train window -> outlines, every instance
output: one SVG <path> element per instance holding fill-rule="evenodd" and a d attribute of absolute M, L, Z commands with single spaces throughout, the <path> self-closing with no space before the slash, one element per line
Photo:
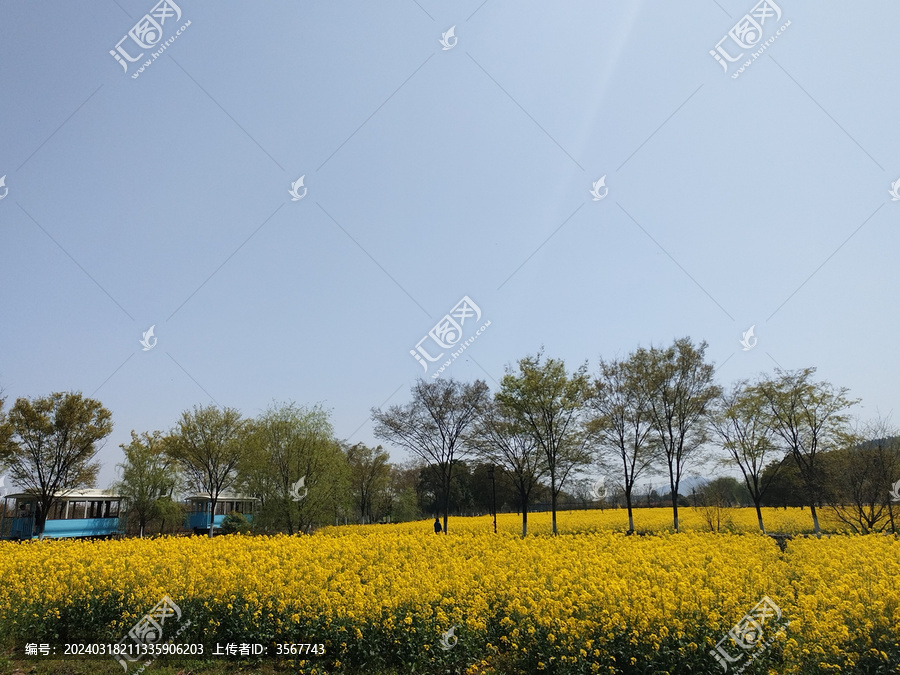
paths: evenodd
<path fill-rule="evenodd" d="M 106 517 L 119 517 L 119 506 L 120 504 L 118 500 L 112 500 L 107 502 Z"/>
<path fill-rule="evenodd" d="M 234 509 L 233 509 L 235 512 L 243 514 L 244 512 L 244 503 L 239 501 L 238 501 L 234 503 Z"/>
<path fill-rule="evenodd" d="M 70 518 L 74 519 L 78 519 L 85 518 L 87 509 L 87 502 L 83 501 L 72 501 L 71 504 L 69 514 L 70 512 Z"/>
<path fill-rule="evenodd" d="M 66 508 L 67 502 L 64 500 L 56 500 L 51 508 L 51 512 L 49 518 L 55 520 L 64 519 L 66 514 Z"/>

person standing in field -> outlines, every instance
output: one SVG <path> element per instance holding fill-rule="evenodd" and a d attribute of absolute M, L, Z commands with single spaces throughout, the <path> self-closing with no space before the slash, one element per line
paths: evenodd
<path fill-rule="evenodd" d="M 442 531 L 442 527 L 439 519 L 436 515 L 434 523 L 434 530 L 436 534 L 440 534 Z"/>

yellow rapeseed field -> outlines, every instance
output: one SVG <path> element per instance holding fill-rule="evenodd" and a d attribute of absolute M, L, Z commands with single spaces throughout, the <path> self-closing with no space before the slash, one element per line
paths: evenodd
<path fill-rule="evenodd" d="M 166 594 L 176 602 L 192 625 L 178 640 L 193 642 L 323 643 L 326 655 L 296 663 L 300 672 L 404 673 L 408 672 L 527 673 L 575 673 L 724 672 L 709 651 L 766 595 L 779 607 L 788 628 L 767 647 L 754 650 L 757 672 L 797 674 L 900 672 L 900 541 L 891 536 L 797 537 L 782 552 L 774 540 L 753 531 L 757 523 L 752 509 L 733 512 L 734 532 L 702 532 L 700 513 L 682 509 L 684 533 L 666 533 L 666 510 L 636 511 L 636 529 L 658 531 L 646 536 L 623 536 L 622 511 L 559 513 L 560 537 L 547 537 L 549 514 L 531 515 L 530 524 L 537 535 L 521 539 L 517 514 L 501 514 L 498 535 L 492 534 L 490 517 L 450 519 L 450 535 L 435 536 L 428 521 L 398 525 L 331 527 L 310 536 L 245 536 L 11 543 L 0 544 L 0 635 L 17 651 L 26 642 L 117 641 Z M 786 510 L 779 523 L 786 530 L 807 528 L 808 511 Z M 766 512 L 774 531 L 778 511 Z M 745 653 L 728 642 L 729 653 Z"/>

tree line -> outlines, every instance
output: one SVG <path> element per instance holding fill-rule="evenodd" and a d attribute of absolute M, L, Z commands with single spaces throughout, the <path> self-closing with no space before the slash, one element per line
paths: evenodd
<path fill-rule="evenodd" d="M 115 490 L 128 500 L 128 511 L 141 535 L 151 523 L 176 525 L 183 515 L 174 495 L 184 490 L 208 494 L 214 511 L 222 495 L 237 492 L 260 500 L 253 522 L 254 531 L 298 533 L 340 519 L 367 522 L 411 520 L 426 514 L 441 514 L 446 534 L 451 512 L 491 512 L 496 502 L 522 514 L 522 536 L 527 534 L 529 509 L 537 502 L 549 501 L 553 534 L 557 533 L 557 507 L 590 496 L 594 502 L 621 502 L 628 513 L 628 533 L 634 532 L 633 509 L 639 500 L 638 485 L 652 475 L 666 479 L 674 531 L 680 531 L 679 507 L 689 502 L 679 491 L 689 471 L 729 468 L 742 476 L 740 489 L 723 479 L 701 487 L 700 500 L 706 505 L 748 500 L 755 507 L 760 530 L 765 531 L 761 506 L 771 504 L 809 507 L 815 533 L 820 533 L 819 510 L 826 506 L 857 532 L 881 531 L 894 524 L 892 501 L 900 476 L 900 437 L 885 419 L 862 425 L 849 415 L 857 401 L 846 390 L 815 379 L 815 368 L 773 372 L 723 388 L 715 380 L 715 366 L 705 358 L 707 346 L 685 337 L 665 347 L 639 347 L 623 358 L 601 359 L 594 374 L 585 362 L 571 372 L 561 359 L 547 357 L 542 350 L 509 366 L 495 393 L 483 381 L 417 380 L 406 403 L 371 411 L 377 439 L 410 452 L 413 462 L 393 465 L 385 449 L 337 440 L 327 409 L 288 402 L 274 404 L 256 418 L 246 418 L 235 408 L 200 405 L 184 412 L 169 431 L 132 432 Z M 19 398 L 7 412 L 0 395 L 0 466 L 19 487 L 36 494 L 38 532 L 61 491 L 94 485 L 99 467 L 94 457 L 112 428 L 112 415 L 100 402 L 69 391 L 35 399 Z M 586 495 L 585 476 L 599 473 L 606 479 Z"/>

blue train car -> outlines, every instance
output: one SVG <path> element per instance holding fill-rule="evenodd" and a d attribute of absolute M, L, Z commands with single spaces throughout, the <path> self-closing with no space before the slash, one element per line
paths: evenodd
<path fill-rule="evenodd" d="M 104 490 L 69 490 L 56 497 L 44 525 L 43 536 L 49 538 L 85 537 L 109 537 L 124 533 L 125 513 L 120 495 Z M 32 493 L 24 492 L 5 496 L 0 514 L 0 539 L 27 539 L 38 538 L 36 516 L 38 509 L 38 497 Z"/>
<path fill-rule="evenodd" d="M 252 521 L 259 500 L 248 496 L 229 493 L 222 493 L 217 501 L 215 513 L 211 515 L 211 500 L 209 494 L 203 493 L 187 496 L 188 512 L 186 519 L 186 527 L 198 533 L 208 533 L 211 519 L 214 528 L 220 528 L 226 515 L 233 512 L 242 514 L 248 521 Z"/>

